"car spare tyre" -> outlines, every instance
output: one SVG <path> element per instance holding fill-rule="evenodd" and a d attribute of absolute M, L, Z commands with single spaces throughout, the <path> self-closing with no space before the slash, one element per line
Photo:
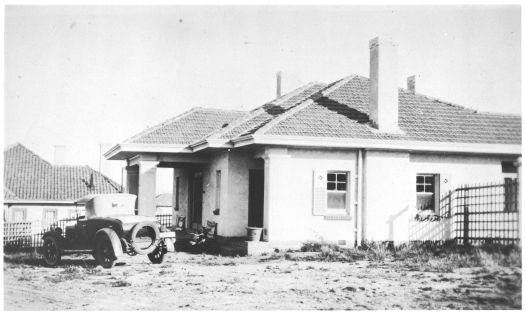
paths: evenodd
<path fill-rule="evenodd" d="M 130 233 L 130 243 L 131 247 L 136 253 L 141 254 L 149 254 L 153 252 L 156 248 L 156 244 L 159 240 L 160 236 L 159 230 L 155 222 L 146 221 L 138 223 L 131 228 Z"/>

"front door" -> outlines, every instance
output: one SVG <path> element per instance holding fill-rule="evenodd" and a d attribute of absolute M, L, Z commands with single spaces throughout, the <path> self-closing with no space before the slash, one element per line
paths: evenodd
<path fill-rule="evenodd" d="M 248 227 L 263 227 L 264 200 L 264 170 L 254 169 L 249 170 L 249 198 L 248 221 Z"/>
<path fill-rule="evenodd" d="M 191 206 L 191 227 L 195 227 L 192 225 L 197 224 L 197 228 L 201 226 L 202 222 L 202 213 L 203 191 L 203 185 L 202 172 L 198 171 L 193 174 L 191 190 L 192 191 L 191 196 L 190 202 Z"/>

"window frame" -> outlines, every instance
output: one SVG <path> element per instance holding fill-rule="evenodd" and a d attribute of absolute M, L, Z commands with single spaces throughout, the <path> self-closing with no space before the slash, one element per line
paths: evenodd
<path fill-rule="evenodd" d="M 351 175 L 350 171 L 344 170 L 326 170 L 326 213 L 328 216 L 332 215 L 350 215 L 350 175 Z M 345 194 L 344 200 L 345 200 L 344 208 L 333 208 L 329 207 L 329 195 L 332 194 Z M 338 174 L 344 174 L 346 177 L 345 184 L 346 186 L 344 190 L 338 190 L 337 188 L 338 184 L 344 183 L 338 180 Z M 335 190 L 329 190 L 327 186 L 331 183 L 335 183 Z M 331 173 L 336 175 L 335 181 L 330 181 L 328 178 Z"/>
<path fill-rule="evenodd" d="M 15 222 L 18 221 L 27 221 L 27 208 L 23 207 L 13 207 L 11 210 L 11 221 Z M 22 212 L 22 216 L 23 216 L 22 220 L 15 220 L 15 213 L 18 212 Z"/>
<path fill-rule="evenodd" d="M 221 170 L 216 170 L 215 175 L 215 210 L 219 210 L 221 205 L 221 193 L 222 179 L 222 175 Z"/>
<path fill-rule="evenodd" d="M 179 202 L 180 184 L 180 177 L 178 176 L 176 176 L 175 181 L 175 196 L 174 209 L 175 211 L 179 211 Z"/>
<path fill-rule="evenodd" d="M 49 225 L 58 220 L 58 209 L 56 208 L 43 208 L 42 215 L 42 223 L 45 225 Z M 54 215 L 55 219 L 52 221 L 48 221 L 44 218 L 46 218 L 46 213 L 54 213 Z"/>
<path fill-rule="evenodd" d="M 431 212 L 435 214 L 439 214 L 440 190 L 440 173 L 416 173 L 416 179 L 415 183 L 416 189 L 416 208 L 417 212 Z M 418 208 L 417 203 L 419 195 L 433 195 L 432 208 L 430 209 L 422 209 Z M 423 192 L 418 192 L 417 188 L 422 184 L 423 187 L 430 185 L 426 181 L 427 176 L 432 178 L 431 184 L 430 184 L 433 188 L 433 192 L 426 192 L 425 187 Z M 418 183 L 418 177 L 423 177 L 423 183 Z"/>

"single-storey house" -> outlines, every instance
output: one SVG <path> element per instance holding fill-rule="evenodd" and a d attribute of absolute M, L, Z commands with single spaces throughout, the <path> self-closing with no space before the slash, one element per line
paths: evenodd
<path fill-rule="evenodd" d="M 75 201 L 88 194 L 115 193 L 121 192 L 121 186 L 112 180 L 88 166 L 54 165 L 39 156 L 21 144 L 13 144 L 4 151 L 4 221 L 12 222 L 29 221 L 37 222 L 43 226 L 57 220 L 77 216 L 77 210 L 83 210 L 83 208 L 75 206 Z M 40 230 L 42 226 L 35 226 L 36 230 Z"/>
<path fill-rule="evenodd" d="M 521 116 L 506 114 L 484 113 L 416 92 L 414 77 L 409 78 L 407 89 L 397 87 L 396 43 L 376 38 L 370 41 L 370 78 L 352 75 L 328 84 L 313 82 L 247 112 L 204 108 L 195 108 L 148 129 L 112 147 L 105 155 L 109 160 L 127 160 L 127 190 L 138 195 L 138 212 L 154 216 L 156 168 L 169 167 L 174 169 L 174 208 L 177 215 L 186 215 L 188 227 L 197 227 L 211 220 L 218 222 L 217 235 L 225 237 L 241 237 L 246 235 L 246 226 L 263 227 L 263 240 L 270 241 L 322 240 L 353 244 L 363 241 L 409 241 L 408 222 L 420 211 L 439 211 L 437 201 L 442 193 L 464 184 L 500 182 L 507 176 L 517 176 L 516 163 L 521 157 Z M 512 171 L 502 171 L 511 164 Z"/>

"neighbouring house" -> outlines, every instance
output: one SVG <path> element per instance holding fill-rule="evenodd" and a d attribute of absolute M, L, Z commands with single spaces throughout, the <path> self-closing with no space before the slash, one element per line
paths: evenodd
<path fill-rule="evenodd" d="M 138 195 L 138 211 L 145 215 L 155 215 L 155 179 L 157 167 L 174 168 L 173 206 L 176 215 L 186 215 L 188 227 L 198 227 L 210 220 L 217 222 L 217 235 L 225 237 L 243 237 L 248 226 L 262 227 L 264 241 L 281 241 L 327 240 L 353 244 L 364 240 L 379 241 L 406 241 L 415 239 L 409 234 L 409 222 L 420 212 L 438 212 L 440 195 L 461 185 L 502 181 L 506 178 L 516 178 L 521 158 L 521 116 L 480 112 L 416 92 L 414 76 L 408 79 L 408 89 L 397 87 L 396 45 L 390 41 L 376 38 L 370 41 L 370 78 L 352 75 L 329 84 L 310 83 L 247 112 L 204 108 L 195 108 L 148 129 L 112 147 L 105 155 L 109 160 L 127 160 L 127 191 Z"/>
<path fill-rule="evenodd" d="M 88 194 L 115 193 L 121 192 L 120 185 L 97 171 L 88 166 L 55 165 L 45 160 L 21 144 L 16 144 L 7 148 L 4 152 L 4 221 L 11 222 L 31 221 L 37 224 L 33 229 L 39 230 L 54 221 L 70 217 L 76 217 L 78 209 L 79 215 L 84 208 L 75 206 L 75 201 Z"/>

